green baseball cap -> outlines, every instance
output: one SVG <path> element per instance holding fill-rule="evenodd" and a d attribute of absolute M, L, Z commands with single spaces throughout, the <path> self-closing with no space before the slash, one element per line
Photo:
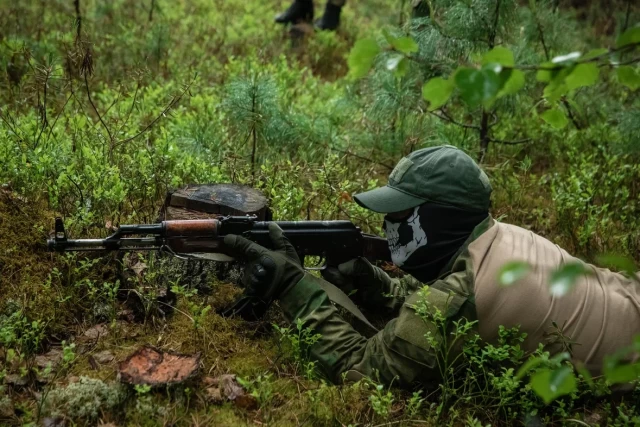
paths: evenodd
<path fill-rule="evenodd" d="M 492 188 L 486 174 L 471 157 L 456 147 L 447 145 L 418 150 L 401 159 L 391 173 L 387 185 L 367 192 L 355 195 L 354 198 L 359 205 L 376 212 L 385 213 L 397 212 L 415 207 L 426 202 L 430 202 L 451 205 L 470 211 L 485 211 L 489 209 Z"/>

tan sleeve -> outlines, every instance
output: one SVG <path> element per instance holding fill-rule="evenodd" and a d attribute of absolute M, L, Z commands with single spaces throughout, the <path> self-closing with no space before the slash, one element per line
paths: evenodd
<path fill-rule="evenodd" d="M 580 261 L 550 241 L 527 230 L 509 224 L 499 224 L 492 239 L 487 239 L 483 236 L 469 246 L 476 272 L 475 290 L 481 337 L 488 342 L 494 342 L 497 338 L 499 325 L 510 328 L 518 325 L 527 336 L 523 344 L 524 350 L 533 351 L 542 343 L 551 352 L 570 350 L 574 359 L 583 362 L 594 375 L 600 375 L 604 357 L 632 343 L 635 336 L 640 335 L 640 284 L 611 271 L 586 264 L 590 274 L 579 277 L 570 292 L 562 296 L 552 294 L 549 288 L 551 275 L 563 264 Z M 502 266 L 509 261 L 525 261 L 531 266 L 529 274 L 510 287 L 500 287 L 497 282 L 497 277 Z M 639 360 L 636 354 L 633 360 Z"/>

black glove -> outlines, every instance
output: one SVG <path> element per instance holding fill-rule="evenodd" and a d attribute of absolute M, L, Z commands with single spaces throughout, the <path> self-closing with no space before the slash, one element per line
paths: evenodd
<path fill-rule="evenodd" d="M 269 224 L 269 235 L 273 244 L 274 250 L 267 249 L 243 237 L 235 235 L 226 235 L 223 243 L 233 251 L 245 255 L 248 261 L 245 268 L 243 281 L 247 289 L 247 293 L 260 297 L 266 301 L 270 301 L 295 285 L 302 279 L 305 273 L 298 256 L 294 248 L 284 235 L 282 229 L 273 222 Z"/>
<path fill-rule="evenodd" d="M 389 292 L 391 285 L 391 278 L 381 269 L 373 265 L 365 258 L 359 257 L 338 265 L 337 267 L 328 267 L 322 271 L 322 275 L 326 280 L 340 288 L 349 295 L 358 290 L 356 295 L 357 299 L 361 299 L 367 295 L 373 295 L 378 296 L 385 292 Z"/>

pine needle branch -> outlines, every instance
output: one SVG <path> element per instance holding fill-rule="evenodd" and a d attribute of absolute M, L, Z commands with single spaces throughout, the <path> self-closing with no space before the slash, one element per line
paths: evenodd
<path fill-rule="evenodd" d="M 501 144 L 506 145 L 518 145 L 527 143 L 532 141 L 532 139 L 531 138 L 527 138 L 519 140 L 501 140 L 490 138 L 489 141 L 493 143 Z"/>
<path fill-rule="evenodd" d="M 150 129 L 160 120 L 167 115 L 167 114 L 183 97 L 190 89 L 194 82 L 197 77 L 197 73 L 192 80 L 192 81 L 188 83 L 178 95 L 174 96 L 167 106 L 146 126 L 136 134 L 133 136 L 117 142 L 113 146 L 112 150 L 119 146 L 132 141 L 145 133 Z"/>
<path fill-rule="evenodd" d="M 444 109 L 440 109 L 440 114 L 438 114 L 432 111 L 429 111 L 429 113 L 440 119 L 451 123 L 463 128 L 467 128 L 471 129 L 480 130 L 480 126 L 475 125 L 471 125 L 458 122 L 449 116 Z"/>
<path fill-rule="evenodd" d="M 393 166 L 377 161 L 371 159 L 357 154 L 347 150 L 343 150 L 333 147 L 327 146 L 328 149 L 346 155 L 357 158 L 361 160 L 387 168 L 389 170 L 393 170 L 394 168 Z"/>

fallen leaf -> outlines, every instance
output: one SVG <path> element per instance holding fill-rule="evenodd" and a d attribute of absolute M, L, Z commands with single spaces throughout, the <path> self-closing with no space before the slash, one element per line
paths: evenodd
<path fill-rule="evenodd" d="M 95 340 L 102 336 L 106 336 L 108 333 L 108 328 L 106 324 L 97 324 L 88 329 L 84 332 L 83 336 L 90 339 Z"/>
<path fill-rule="evenodd" d="M 93 370 L 99 370 L 100 368 L 99 364 L 94 357 L 95 356 L 89 356 L 88 361 L 90 365 Z"/>
<path fill-rule="evenodd" d="M 53 369 L 58 366 L 62 360 L 62 351 L 59 349 L 53 349 L 46 353 L 36 356 L 36 365 L 41 369 L 46 369 L 50 364 Z"/>
<path fill-rule="evenodd" d="M 15 374 L 9 374 L 4 377 L 4 383 L 7 384 L 14 386 L 22 387 L 27 385 L 28 383 L 28 378 Z"/>
<path fill-rule="evenodd" d="M 93 356 L 97 363 L 102 364 L 106 364 L 114 360 L 115 356 L 110 351 L 106 350 L 104 350 L 93 355 Z"/>
<path fill-rule="evenodd" d="M 168 351 L 163 351 L 152 346 L 146 345 L 131 355 L 125 360 L 119 364 L 119 371 L 118 376 L 120 381 L 131 384 L 164 385 L 181 383 L 191 378 L 196 375 L 200 362 L 200 354 L 192 355 L 186 355 Z"/>
<path fill-rule="evenodd" d="M 229 374 L 220 376 L 220 383 L 223 393 L 226 398 L 230 400 L 234 400 L 240 396 L 246 394 L 243 388 L 237 381 L 235 375 L 227 375 Z"/>
<path fill-rule="evenodd" d="M 138 262 L 131 267 L 131 268 L 135 273 L 138 277 L 141 277 L 144 272 L 148 267 L 146 263 L 139 261 Z"/>
<path fill-rule="evenodd" d="M 207 400 L 212 403 L 219 404 L 224 402 L 220 388 L 216 387 L 211 387 L 206 389 L 205 388 L 206 398 Z"/>
<path fill-rule="evenodd" d="M 57 417 L 48 417 L 43 419 L 42 424 L 43 427 L 64 427 L 67 425 L 65 420 L 64 418 L 60 416 L 55 416 Z"/>
<path fill-rule="evenodd" d="M 205 389 L 206 396 L 209 401 L 213 403 L 221 403 L 225 401 L 232 401 L 237 406 L 246 410 L 251 410 L 256 409 L 258 405 L 255 397 L 247 393 L 244 389 L 237 381 L 235 375 L 229 374 L 225 374 L 218 377 L 207 377 L 202 382 L 209 387 Z"/>

